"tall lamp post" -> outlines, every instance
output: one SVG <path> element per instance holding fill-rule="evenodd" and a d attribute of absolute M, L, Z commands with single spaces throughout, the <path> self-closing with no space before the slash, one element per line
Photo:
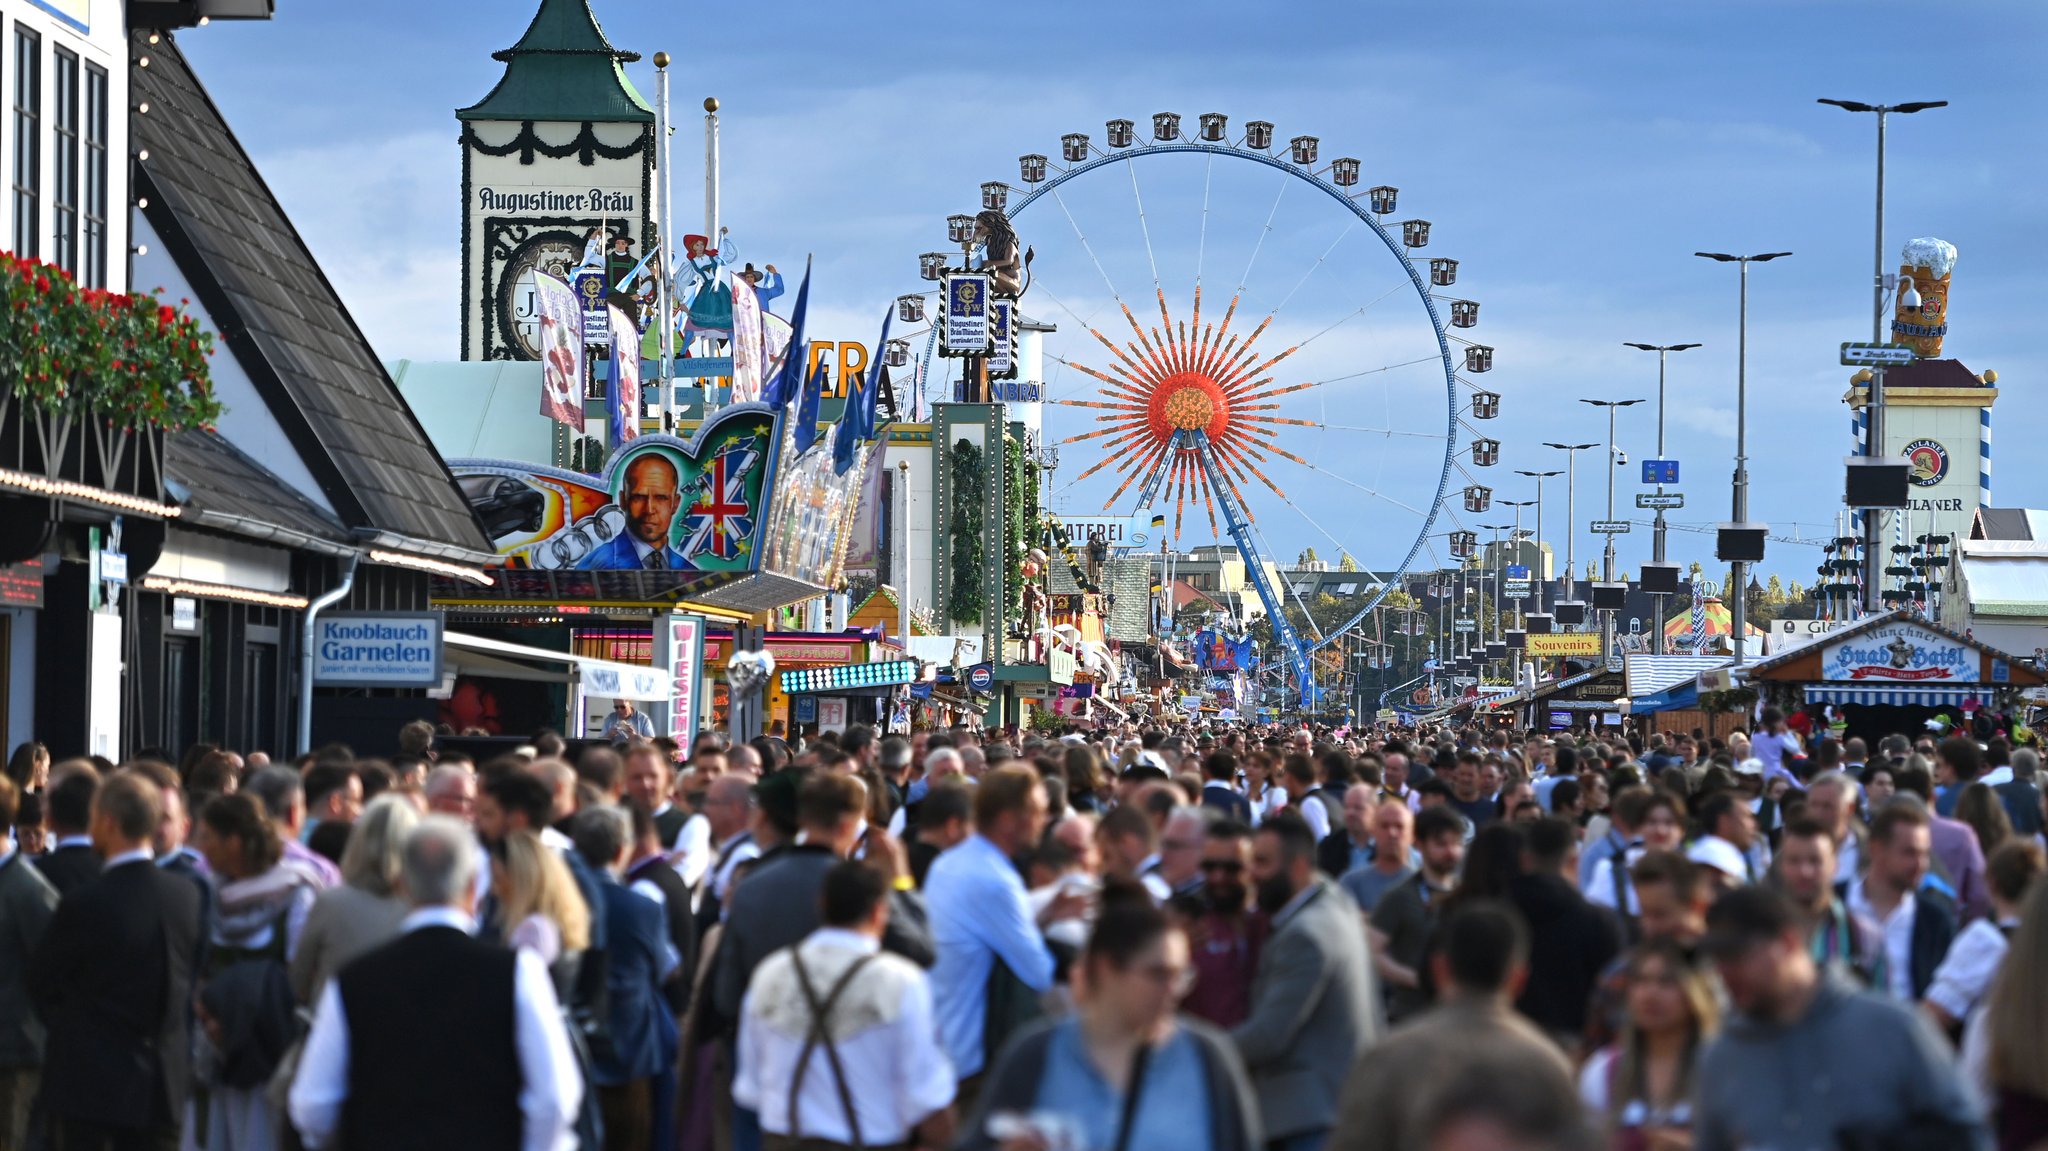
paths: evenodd
<path fill-rule="evenodd" d="M 1548 544 L 1543 532 L 1543 480 L 1564 474 L 1561 469 L 1542 471 L 1517 469 L 1515 474 L 1535 479 L 1536 483 L 1536 520 L 1535 527 L 1537 548 L 1538 570 L 1532 582 L 1532 591 L 1548 581 L 1543 572 L 1544 564 L 1543 548 Z M 1544 602 L 1541 594 L 1537 593 L 1535 598 L 1538 611 L 1544 610 Z"/>
<path fill-rule="evenodd" d="M 1817 102 L 1855 113 L 1874 113 L 1877 121 L 1877 163 L 1873 290 L 1873 315 L 1872 342 L 1885 343 L 1883 319 L 1886 287 L 1884 235 L 1885 176 L 1887 116 L 1894 113 L 1904 115 L 1947 106 L 1947 100 L 1911 102 L 1887 106 L 1821 97 Z M 1863 514 L 1863 548 L 1865 605 L 1873 612 L 1883 610 L 1880 587 L 1883 511 L 1867 509 Z M 1887 455 L 1884 415 L 1884 368 L 1872 367 L 1866 411 L 1865 456 Z"/>
<path fill-rule="evenodd" d="M 1657 456 L 1661 459 L 1665 457 L 1665 428 L 1666 364 L 1669 353 L 1693 349 L 1702 346 L 1697 343 L 1659 345 L 1625 341 L 1624 346 L 1641 350 L 1656 352 L 1659 356 L 1659 376 L 1657 422 Z M 1656 508 L 1653 532 L 1653 562 L 1660 565 L 1667 561 L 1666 548 L 1667 527 L 1664 507 Z M 1657 626 L 1652 629 L 1652 654 L 1664 654 L 1665 639 L 1663 632 L 1664 602 L 1667 597 L 1660 593 L 1653 597 L 1657 606 Z M 1664 487 L 1660 482 L 1657 489 L 1659 495 L 1664 494 Z"/>
<path fill-rule="evenodd" d="M 1618 410 L 1645 402 L 1639 398 L 1617 401 L 1581 398 L 1580 402 L 1605 410 L 1608 416 L 1607 462 L 1607 495 L 1606 518 L 1611 523 L 1614 518 L 1616 414 Z M 1603 558 L 1602 581 L 1610 584 L 1615 581 L 1615 549 L 1613 532 L 1609 530 L 1606 534 Z M 1611 608 L 1602 611 L 1602 655 L 1605 660 L 1613 656 L 1613 628 L 1615 612 Z"/>
<path fill-rule="evenodd" d="M 1567 557 L 1564 592 L 1575 601 L 1575 540 L 1576 536 L 1575 497 L 1576 452 L 1600 446 L 1596 443 L 1568 444 L 1547 442 L 1542 446 L 1565 451 L 1568 457 L 1567 474 Z"/>
<path fill-rule="evenodd" d="M 1747 525 L 1748 481 L 1746 462 L 1746 313 L 1748 265 L 1753 262 L 1762 263 L 1789 256 L 1791 252 L 1774 252 L 1752 255 L 1734 255 L 1723 253 L 1695 252 L 1696 256 L 1724 263 L 1732 262 L 1740 264 L 1738 352 L 1738 395 L 1735 464 L 1732 483 L 1733 522 Z M 1733 564 L 1733 588 L 1731 594 L 1731 626 L 1734 662 L 1739 665 L 1745 661 L 1746 618 L 1748 561 L 1736 560 Z"/>

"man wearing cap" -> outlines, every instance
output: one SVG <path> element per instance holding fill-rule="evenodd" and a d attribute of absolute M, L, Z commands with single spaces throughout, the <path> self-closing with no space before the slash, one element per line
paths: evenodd
<path fill-rule="evenodd" d="M 1754 882 L 1769 870 L 1768 848 L 1756 833 L 1755 819 L 1744 800 L 1734 792 L 1722 791 L 1709 796 L 1702 804 L 1698 814 L 1699 825 L 1707 831 L 1690 846 L 1688 856 L 1692 861 L 1714 869 L 1728 888 Z"/>

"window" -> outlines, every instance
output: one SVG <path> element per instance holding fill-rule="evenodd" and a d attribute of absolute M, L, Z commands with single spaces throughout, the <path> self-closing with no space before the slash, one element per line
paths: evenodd
<path fill-rule="evenodd" d="M 17 24 L 14 42 L 16 57 L 14 80 L 14 183 L 13 250 L 20 258 L 40 257 L 40 147 L 41 83 L 40 37 L 34 32 Z"/>
<path fill-rule="evenodd" d="M 84 133 L 84 195 L 83 258 L 78 276 L 86 286 L 104 288 L 108 286 L 109 106 L 110 91 L 108 72 L 88 63 L 85 76 Z"/>
<path fill-rule="evenodd" d="M 1350 596 L 1356 594 L 1360 585 L 1356 582 L 1345 582 L 1337 585 L 1335 594 L 1342 596 Z"/>
<path fill-rule="evenodd" d="M 54 50 L 53 135 L 53 245 L 52 262 L 77 279 L 79 274 L 80 111 L 80 61 L 76 54 L 60 47 Z"/>

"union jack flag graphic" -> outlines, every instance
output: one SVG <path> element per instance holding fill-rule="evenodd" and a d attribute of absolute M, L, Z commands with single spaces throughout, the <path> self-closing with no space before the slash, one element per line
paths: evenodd
<path fill-rule="evenodd" d="M 746 499 L 745 483 L 763 454 L 748 443 L 729 443 L 713 457 L 694 486 L 698 497 L 688 510 L 685 526 L 690 533 L 681 549 L 685 558 L 706 555 L 720 559 L 731 559 L 746 553 L 753 530 L 752 509 Z"/>

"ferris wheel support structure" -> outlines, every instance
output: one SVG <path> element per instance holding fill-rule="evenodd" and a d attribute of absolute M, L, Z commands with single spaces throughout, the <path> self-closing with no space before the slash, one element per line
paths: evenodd
<path fill-rule="evenodd" d="M 1250 522 L 1238 505 L 1234 490 L 1222 480 L 1205 431 L 1198 429 L 1181 433 L 1179 437 L 1195 455 L 1215 491 L 1226 523 L 1226 533 L 1238 548 L 1273 629 L 1276 641 L 1282 648 L 1294 672 L 1297 697 L 1304 711 L 1312 711 L 1318 706 L 1320 693 L 1316 685 L 1310 650 L 1285 615 L 1284 606 L 1261 559 L 1261 553 L 1253 541 Z"/>

